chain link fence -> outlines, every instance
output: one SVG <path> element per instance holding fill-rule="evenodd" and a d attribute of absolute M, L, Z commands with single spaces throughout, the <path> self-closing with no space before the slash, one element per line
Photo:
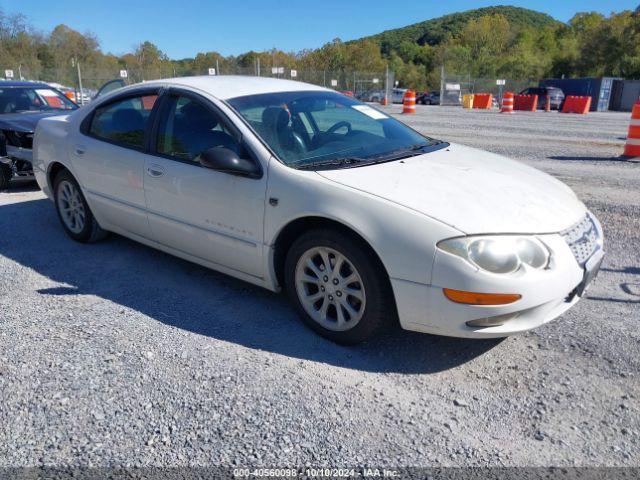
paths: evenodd
<path fill-rule="evenodd" d="M 198 75 L 232 75 L 255 76 L 295 80 L 321 86 L 350 94 L 363 101 L 380 101 L 385 97 L 391 102 L 395 79 L 393 71 L 375 71 L 371 72 L 300 69 L 280 66 L 261 66 L 257 63 L 249 67 L 215 64 L 210 67 L 182 66 L 169 64 L 147 67 L 137 65 L 106 68 L 89 67 L 71 64 L 64 68 L 46 69 L 31 71 L 20 66 L 0 65 L 0 77 L 10 77 L 7 73 L 11 72 L 13 80 L 34 80 L 43 81 L 64 90 L 73 91 L 80 103 L 86 103 L 95 95 L 100 87 L 111 80 L 121 78 L 128 84 L 164 78 Z M 464 94 L 491 93 L 500 103 L 503 93 L 507 91 L 518 93 L 528 87 L 539 85 L 537 80 L 522 80 L 491 78 L 476 78 L 469 75 L 460 75 L 441 72 L 440 105 L 461 105 Z"/>
<path fill-rule="evenodd" d="M 443 74 L 441 82 L 441 105 L 461 105 L 463 96 L 467 94 L 484 93 L 491 93 L 497 100 L 499 105 L 502 100 L 503 92 L 512 92 L 516 94 L 529 87 L 538 85 L 538 80 L 519 80 L 500 78 L 475 78 L 469 75 L 465 75 Z"/>
<path fill-rule="evenodd" d="M 256 76 L 294 80 L 313 84 L 343 92 L 348 92 L 357 98 L 366 101 L 381 101 L 385 96 L 390 100 L 394 82 L 394 74 L 390 71 L 363 72 L 358 71 L 308 70 L 280 67 L 261 67 L 257 64 L 251 67 L 229 66 L 221 67 L 217 65 L 204 68 L 190 68 L 180 71 L 178 66 L 165 65 L 144 68 L 139 66 L 125 66 L 107 69 L 72 65 L 62 68 L 33 71 L 18 66 L 0 65 L 0 78 L 4 77 L 8 80 L 20 80 L 43 81 L 64 91 L 73 91 L 80 103 L 86 103 L 96 94 L 100 87 L 111 80 L 122 78 L 126 84 L 130 84 L 159 79 L 198 75 L 231 75 Z"/>

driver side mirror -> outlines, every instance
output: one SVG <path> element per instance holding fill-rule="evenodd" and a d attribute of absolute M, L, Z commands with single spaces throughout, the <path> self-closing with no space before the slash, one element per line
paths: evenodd
<path fill-rule="evenodd" d="M 222 147 L 214 147 L 204 151 L 200 156 L 200 163 L 203 167 L 233 175 L 242 176 L 252 178 L 261 178 L 261 171 L 257 164 L 252 160 L 240 158 L 236 152 L 228 148 Z"/>

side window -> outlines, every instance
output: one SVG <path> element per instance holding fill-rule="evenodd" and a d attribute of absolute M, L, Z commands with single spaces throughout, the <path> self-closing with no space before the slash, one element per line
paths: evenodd
<path fill-rule="evenodd" d="M 144 144 L 144 136 L 151 111 L 157 99 L 157 94 L 129 97 L 98 107 L 95 111 L 89 129 L 90 135 L 123 145 L 128 147 L 143 148 Z"/>
<path fill-rule="evenodd" d="M 219 146 L 229 148 L 240 154 L 240 147 L 231 133 L 224 126 L 217 114 L 200 102 L 189 97 L 177 95 L 171 95 L 163 110 L 159 125 L 156 146 L 157 152 L 181 160 L 191 161 L 195 163 L 199 163 L 199 155 L 207 149 Z"/>

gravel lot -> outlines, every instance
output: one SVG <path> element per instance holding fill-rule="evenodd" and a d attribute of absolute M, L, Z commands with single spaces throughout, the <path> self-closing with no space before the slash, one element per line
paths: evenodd
<path fill-rule="evenodd" d="M 332 466 L 597 465 L 640 466 L 640 163 L 620 160 L 630 114 L 594 113 L 584 116 L 539 112 L 508 115 L 443 107 L 418 106 L 416 115 L 401 119 L 429 135 L 511 156 L 550 173 L 569 184 L 603 222 L 608 255 L 601 273 L 585 299 L 558 320 L 530 333 L 500 341 L 473 341 L 399 332 L 358 347 L 339 347 L 307 331 L 282 297 L 118 237 L 94 245 L 79 245 L 64 236 L 51 203 L 29 184 L 22 184 L 0 197 L 0 466 L 196 466 L 228 464 L 243 466 Z"/>

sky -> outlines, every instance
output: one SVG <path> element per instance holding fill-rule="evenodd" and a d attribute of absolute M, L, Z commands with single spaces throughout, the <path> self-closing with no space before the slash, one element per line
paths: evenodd
<path fill-rule="evenodd" d="M 139 42 L 148 40 L 154 43 L 172 59 L 192 57 L 198 52 L 217 51 L 225 55 L 236 55 L 250 50 L 261 51 L 276 48 L 286 51 L 297 51 L 308 48 L 316 48 L 335 38 L 350 40 L 458 11 L 500 4 L 507 4 L 505 0 L 483 1 L 451 0 L 446 1 L 406 0 L 402 1 L 352 0 L 308 0 L 304 1 L 260 0 L 225 1 L 165 0 L 32 0 L 14 1 L 0 0 L 0 7 L 7 13 L 23 13 L 37 30 L 48 32 L 61 22 L 81 32 L 90 31 L 96 34 L 105 53 L 121 54 L 132 51 Z M 567 21 L 576 13 L 582 11 L 596 11 L 608 15 L 613 11 L 637 8 L 640 0 L 567 0 L 545 1 L 513 1 L 508 4 L 544 12 L 561 21 Z"/>

